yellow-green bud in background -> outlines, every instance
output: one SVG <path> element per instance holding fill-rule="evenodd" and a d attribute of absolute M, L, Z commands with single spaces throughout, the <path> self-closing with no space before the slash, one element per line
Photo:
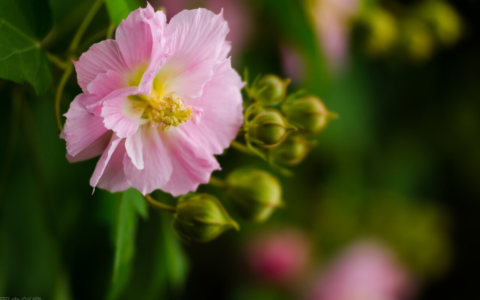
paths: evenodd
<path fill-rule="evenodd" d="M 277 104 L 281 102 L 284 98 L 286 93 L 286 89 L 290 81 L 288 78 L 284 80 L 273 74 L 268 74 L 263 77 L 257 84 L 255 87 L 254 98 L 257 102 L 263 106 L 269 106 Z"/>
<path fill-rule="evenodd" d="M 294 165 L 299 164 L 316 144 L 316 142 L 307 140 L 299 134 L 291 134 L 278 146 L 272 149 L 270 154 L 274 160 L 286 165 Z"/>
<path fill-rule="evenodd" d="M 364 13 L 358 18 L 355 29 L 358 39 L 368 54 L 375 56 L 383 55 L 391 50 L 397 39 L 398 35 L 398 31 L 395 18 L 387 11 L 380 8 L 375 9 Z"/>
<path fill-rule="evenodd" d="M 233 228 L 238 230 L 239 226 L 228 214 L 218 199 L 211 195 L 205 194 L 200 194 L 190 193 L 179 198 L 173 220 L 173 225 L 178 235 L 186 240 L 191 240 L 199 242 L 207 242 L 213 240 L 226 230 Z"/>
<path fill-rule="evenodd" d="M 317 134 L 325 128 L 329 120 L 336 118 L 336 114 L 329 112 L 323 103 L 318 97 L 311 95 L 307 95 L 293 100 L 283 105 L 282 109 L 287 120 L 291 124 L 296 127 L 299 133 L 309 135 Z"/>
<path fill-rule="evenodd" d="M 418 14 L 427 25 L 433 34 L 434 38 L 442 45 L 451 45 L 459 40 L 462 34 L 463 26 L 461 17 L 448 3 L 438 0 L 428 0 L 426 1 L 422 1 L 418 8 Z"/>
<path fill-rule="evenodd" d="M 254 222 L 261 222 L 267 220 L 276 208 L 282 205 L 282 190 L 279 181 L 273 176 L 265 171 L 249 168 L 243 168 L 230 173 L 226 180 L 227 188 L 226 187 L 227 195 L 232 205 L 238 213 L 243 219 Z"/>
<path fill-rule="evenodd" d="M 434 44 L 432 35 L 428 29 L 425 24 L 415 19 L 407 19 L 402 21 L 401 26 L 401 30 L 400 49 L 406 56 L 412 60 L 417 61 L 423 61 L 431 57 L 434 49 Z"/>
<path fill-rule="evenodd" d="M 247 132 L 246 138 L 248 142 L 255 143 L 264 147 L 274 147 L 281 143 L 285 139 L 289 132 L 297 130 L 296 128 L 290 125 L 278 111 L 273 109 L 268 109 L 255 116 L 252 121 L 245 125 L 245 129 Z"/>

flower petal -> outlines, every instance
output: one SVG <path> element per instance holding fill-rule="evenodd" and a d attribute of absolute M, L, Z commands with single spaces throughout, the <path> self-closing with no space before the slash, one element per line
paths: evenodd
<path fill-rule="evenodd" d="M 88 84 L 87 88 L 89 93 L 97 95 L 100 99 L 104 97 L 116 90 L 122 89 L 128 87 L 128 84 L 125 76 L 115 71 L 109 70 L 105 73 L 99 74 L 95 79 Z"/>
<path fill-rule="evenodd" d="M 138 130 L 136 133 L 128 137 L 127 137 L 125 145 L 126 149 L 126 152 L 130 158 L 135 167 L 140 170 L 144 169 L 144 165 L 142 147 L 142 137 L 141 130 Z"/>
<path fill-rule="evenodd" d="M 123 163 L 124 156 L 126 155 L 125 143 L 125 139 L 122 139 L 114 151 L 109 160 L 104 170 L 104 171 L 97 184 L 98 187 L 105 189 L 113 193 L 114 192 L 122 191 L 128 189 L 130 185 L 127 180 L 125 175 Z"/>
<path fill-rule="evenodd" d="M 112 136 L 109 144 L 105 150 L 97 163 L 95 170 L 90 180 L 90 185 L 95 188 L 96 187 L 106 168 L 108 163 L 114 152 L 117 147 L 122 139 L 117 136 L 114 133 Z"/>
<path fill-rule="evenodd" d="M 107 131 L 101 136 L 74 157 L 67 153 L 66 157 L 70 163 L 72 163 L 90 159 L 97 156 L 101 155 L 107 147 L 110 141 L 112 135 L 112 131 Z"/>
<path fill-rule="evenodd" d="M 69 155 L 73 157 L 77 156 L 80 152 L 86 148 L 104 134 L 107 130 L 103 123 L 103 119 L 88 112 L 85 107 L 85 103 L 89 102 L 94 96 L 86 94 L 79 94 L 72 102 L 68 111 L 64 116 L 67 118 L 64 128 L 60 136 L 65 139 L 67 144 L 66 148 Z"/>
<path fill-rule="evenodd" d="M 151 193 L 153 190 L 162 188 L 170 178 L 172 174 L 172 166 L 166 146 L 164 142 L 163 134 L 164 132 L 154 127 L 144 125 L 140 128 L 142 144 L 142 152 L 144 163 L 144 169 L 140 170 L 133 164 L 131 158 L 127 155 L 124 156 L 124 168 L 127 179 L 131 186 L 137 189 L 143 194 Z"/>
<path fill-rule="evenodd" d="M 124 60 L 116 41 L 112 40 L 106 40 L 91 46 L 89 50 L 83 54 L 81 56 L 78 62 L 74 62 L 78 80 L 78 82 L 84 93 L 89 93 L 87 86 L 100 74 L 104 74 L 110 70 L 115 71 L 121 74 L 126 74 L 130 71 L 124 61 Z"/>
<path fill-rule="evenodd" d="M 161 63 L 161 59 L 165 56 L 163 49 L 163 33 L 166 23 L 166 17 L 164 13 L 160 11 L 156 12 L 149 3 L 145 9 L 140 8 L 129 14 L 126 20 L 122 21 L 116 32 L 116 40 L 118 41 L 119 47 L 127 65 L 133 72 L 130 76 L 130 85 L 135 85 L 139 86 L 143 94 L 150 93 L 153 79 L 157 73 Z"/>
<path fill-rule="evenodd" d="M 167 58 L 164 64 L 161 68 L 154 82 L 156 89 L 162 89 L 165 94 L 174 92 L 182 97 L 197 97 L 202 95 L 203 85 L 213 77 L 213 67 L 221 60 L 220 55 L 225 54 L 225 37 L 229 30 L 227 22 L 224 19 L 222 13 L 217 15 L 205 9 L 197 9 L 195 10 L 184 10 L 172 18 L 165 31 L 166 45 L 171 56 Z"/>
<path fill-rule="evenodd" d="M 221 154 L 225 148 L 228 148 L 231 142 L 236 136 L 243 122 L 242 105 L 242 97 L 240 91 L 244 84 L 235 70 L 231 69 L 230 59 L 226 59 L 215 71 L 215 74 L 210 82 L 205 85 L 204 92 L 202 96 L 189 101 L 189 104 L 203 109 L 203 116 L 200 124 L 196 124 L 189 122 L 182 124 L 179 128 L 183 131 L 194 141 L 213 154 Z"/>
<path fill-rule="evenodd" d="M 165 132 L 169 145 L 169 154 L 173 167 L 173 171 L 170 179 L 166 185 L 161 190 L 170 193 L 175 197 L 196 190 L 199 184 L 204 183 L 208 183 L 211 173 L 215 170 L 219 170 L 220 166 L 212 154 L 211 154 L 204 148 L 194 142 L 178 128 L 173 128 Z"/>
<path fill-rule="evenodd" d="M 104 123 L 106 128 L 114 131 L 119 137 L 124 138 L 131 136 L 137 131 L 142 121 L 141 117 L 147 105 L 143 101 L 131 100 L 129 97 L 133 92 L 127 89 L 126 93 L 119 93 L 118 95 L 108 96 L 110 99 L 103 101 L 103 106 L 101 111 L 101 115 L 104 119 Z"/>

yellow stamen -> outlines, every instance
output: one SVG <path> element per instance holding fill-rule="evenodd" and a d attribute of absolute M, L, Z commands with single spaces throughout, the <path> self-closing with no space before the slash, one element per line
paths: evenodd
<path fill-rule="evenodd" d="M 143 113 L 142 118 L 151 122 L 151 125 L 156 126 L 161 125 L 161 130 L 167 130 L 172 126 L 176 127 L 192 119 L 193 111 L 191 107 L 185 107 L 184 102 L 177 96 L 172 95 L 164 96 L 160 96 L 154 90 L 151 96 L 135 95 L 137 96 L 130 96 L 131 101 L 138 101 L 147 102 L 148 106 Z"/>

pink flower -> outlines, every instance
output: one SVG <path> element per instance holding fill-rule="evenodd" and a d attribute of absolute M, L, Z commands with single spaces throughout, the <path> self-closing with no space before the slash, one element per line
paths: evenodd
<path fill-rule="evenodd" d="M 354 245 L 349 249 L 324 273 L 316 284 L 314 291 L 309 299 L 314 300 L 396 300 L 405 299 L 411 293 L 411 287 L 406 272 L 395 260 L 391 252 L 381 245 L 373 242 L 362 242 Z"/>
<path fill-rule="evenodd" d="M 360 1 L 356 0 L 316 0 L 313 5 L 311 11 L 315 24 L 319 41 L 325 53 L 328 60 L 327 63 L 332 70 L 332 71 L 337 72 L 341 70 L 346 61 L 351 18 L 359 11 Z"/>
<path fill-rule="evenodd" d="M 284 283 L 289 283 L 299 278 L 305 270 L 309 259 L 310 249 L 308 241 L 302 232 L 292 229 L 273 232 L 266 232 L 256 237 L 250 244 L 247 252 L 247 256 L 250 267 L 256 275 L 264 279 L 275 282 Z"/>
<path fill-rule="evenodd" d="M 213 155 L 222 153 L 235 137 L 242 123 L 242 99 L 240 91 L 243 85 L 239 76 L 231 67 L 230 60 L 227 56 L 231 46 L 224 39 L 229 29 L 221 13 L 216 15 L 205 9 L 199 9 L 180 12 L 167 23 L 163 12 L 155 12 L 149 4 L 145 9 L 139 9 L 133 12 L 121 23 L 116 32 L 116 40 L 107 40 L 92 46 L 75 64 L 79 84 L 84 92 L 75 98 L 66 114 L 67 121 L 61 135 L 67 142 L 67 157 L 71 163 L 101 155 L 89 184 L 114 192 L 133 187 L 145 194 L 159 188 L 175 196 L 196 190 L 200 183 L 207 183 L 212 171 L 220 168 Z"/>

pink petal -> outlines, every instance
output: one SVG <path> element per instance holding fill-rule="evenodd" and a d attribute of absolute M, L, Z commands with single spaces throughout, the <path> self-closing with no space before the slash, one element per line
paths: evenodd
<path fill-rule="evenodd" d="M 130 14 L 119 26 L 116 33 L 116 39 L 118 42 L 120 50 L 124 58 L 126 63 L 132 71 L 137 71 L 142 67 L 146 68 L 139 85 L 142 94 L 150 93 L 153 79 L 158 72 L 162 59 L 165 55 L 163 47 L 163 33 L 166 22 L 166 17 L 162 11 L 155 12 L 149 3 L 145 9 L 140 8 Z"/>
<path fill-rule="evenodd" d="M 141 117 L 146 107 L 142 102 L 130 100 L 128 96 L 137 93 L 133 90 L 125 89 L 125 93 L 117 92 L 113 95 L 109 95 L 107 100 L 104 100 L 101 115 L 104 119 L 104 123 L 106 128 L 114 131 L 119 137 L 124 138 L 133 135 L 138 129 L 142 121 Z"/>
<path fill-rule="evenodd" d="M 131 158 L 127 155 L 124 156 L 124 170 L 130 185 L 138 190 L 143 194 L 151 193 L 154 189 L 161 189 L 169 179 L 172 173 L 172 165 L 163 137 L 164 132 L 154 127 L 144 125 L 140 128 L 142 144 L 142 152 L 144 163 L 144 167 L 141 171 L 133 164 Z"/>
<path fill-rule="evenodd" d="M 231 142 L 236 136 L 243 122 L 242 105 L 242 98 L 240 89 L 244 86 L 238 74 L 231 68 L 230 59 L 226 60 L 215 70 L 215 74 L 211 81 L 206 84 L 203 95 L 190 101 L 193 106 L 203 108 L 203 117 L 200 124 L 196 124 L 189 122 L 182 124 L 179 128 L 190 138 L 211 153 L 216 154 L 221 154 L 225 148 L 228 148 Z"/>
<path fill-rule="evenodd" d="M 105 73 L 99 74 L 95 79 L 88 84 L 87 88 L 89 93 L 97 95 L 100 99 L 104 97 L 116 90 L 122 89 L 128 87 L 128 84 L 125 76 L 119 73 L 114 71 L 109 70 Z"/>
<path fill-rule="evenodd" d="M 213 75 L 213 68 L 222 59 L 219 55 L 224 55 L 225 51 L 225 37 L 228 32 L 228 24 L 224 19 L 222 13 L 217 15 L 205 9 L 197 9 L 195 10 L 184 10 L 172 18 L 165 31 L 166 45 L 172 54 L 161 68 L 155 80 L 155 84 L 161 85 L 166 94 L 174 92 L 184 98 L 194 98 L 202 95 L 203 87 L 207 81 L 209 81 Z"/>
<path fill-rule="evenodd" d="M 97 186 L 103 189 L 105 189 L 113 193 L 114 192 L 122 191 L 128 189 L 130 185 L 127 180 L 124 171 L 123 160 L 126 153 L 125 146 L 125 141 L 126 140 L 122 139 L 111 156 L 104 170 L 102 175 L 99 180 Z"/>
<path fill-rule="evenodd" d="M 103 74 L 110 70 L 115 71 L 121 74 L 126 74 L 130 71 L 125 63 L 116 41 L 112 40 L 106 40 L 91 46 L 89 50 L 83 54 L 81 56 L 78 62 L 74 62 L 77 74 L 78 82 L 84 93 L 89 93 L 87 87 L 99 74 Z"/>
<path fill-rule="evenodd" d="M 195 143 L 178 128 L 172 128 L 165 132 L 170 146 L 169 156 L 173 166 L 173 171 L 169 181 L 161 190 L 170 193 L 175 197 L 196 190 L 199 184 L 204 183 L 208 183 L 211 173 L 215 170 L 219 170 L 220 166 L 214 157 L 206 149 Z"/>
<path fill-rule="evenodd" d="M 68 154 L 68 152 L 66 156 L 69 162 L 72 163 L 90 159 L 97 156 L 101 155 L 107 147 L 110 141 L 112 135 L 112 131 L 107 131 L 95 141 L 88 146 L 74 157 Z"/>
<path fill-rule="evenodd" d="M 67 144 L 67 153 L 73 157 L 76 156 L 99 138 L 107 131 L 103 123 L 103 119 L 95 116 L 87 111 L 85 107 L 85 103 L 91 100 L 93 96 L 86 94 L 79 94 L 72 102 L 68 111 L 65 115 L 67 119 L 61 137 L 65 139 Z"/>
<path fill-rule="evenodd" d="M 114 152 L 117 147 L 122 139 L 117 136 L 114 133 L 111 138 L 110 142 L 108 146 L 105 150 L 97 163 L 95 170 L 90 180 L 90 185 L 95 188 L 96 187 L 106 168 L 108 163 Z"/>
<path fill-rule="evenodd" d="M 133 164 L 136 168 L 140 170 L 144 169 L 144 165 L 142 147 L 142 134 L 140 129 L 136 133 L 128 137 L 127 137 L 125 145 L 126 149 L 126 152 L 130 158 Z"/>

